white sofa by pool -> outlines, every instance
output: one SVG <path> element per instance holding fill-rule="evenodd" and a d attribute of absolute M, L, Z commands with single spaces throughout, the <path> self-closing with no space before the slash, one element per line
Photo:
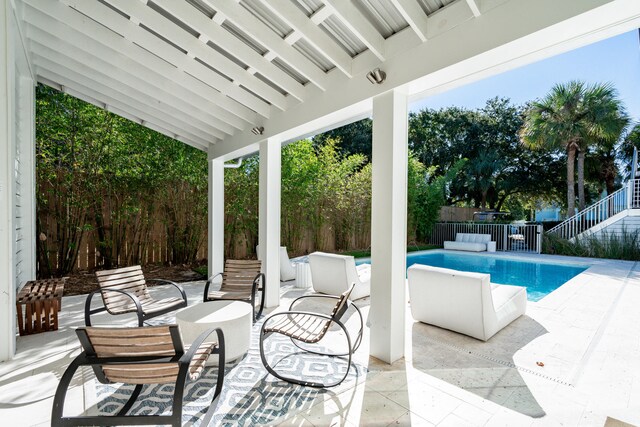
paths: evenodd
<path fill-rule="evenodd" d="M 466 272 L 417 264 L 413 264 L 408 270 L 408 281 L 411 311 L 414 318 L 418 321 L 454 331 L 485 341 L 526 312 L 527 299 L 526 288 L 517 286 L 491 284 L 489 274 Z"/>
<path fill-rule="evenodd" d="M 351 301 L 366 297 L 370 295 L 371 268 L 371 264 L 363 264 L 356 267 L 354 257 L 350 256 L 320 252 L 315 252 L 308 255 L 311 272 L 313 289 L 317 292 L 332 295 L 340 295 L 348 289 L 355 282 L 355 286 L 350 296 Z"/>
<path fill-rule="evenodd" d="M 455 241 L 444 241 L 444 249 L 456 250 L 473 251 L 475 252 L 486 251 L 491 240 L 491 234 L 460 233 L 457 233 Z"/>

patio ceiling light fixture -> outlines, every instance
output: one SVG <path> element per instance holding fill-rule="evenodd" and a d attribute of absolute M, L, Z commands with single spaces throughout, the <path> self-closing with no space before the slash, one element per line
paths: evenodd
<path fill-rule="evenodd" d="M 378 68 L 377 68 L 367 73 L 366 78 L 373 84 L 382 84 L 386 79 L 386 73 Z"/>
<path fill-rule="evenodd" d="M 260 126 L 256 126 L 251 129 L 251 132 L 256 135 L 262 135 L 264 131 L 264 127 Z"/>

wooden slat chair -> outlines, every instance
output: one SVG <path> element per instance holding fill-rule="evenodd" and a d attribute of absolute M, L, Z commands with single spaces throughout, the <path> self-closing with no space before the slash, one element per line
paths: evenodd
<path fill-rule="evenodd" d="M 264 309 L 265 295 L 265 276 L 261 271 L 261 260 L 226 260 L 224 270 L 224 272 L 216 274 L 210 277 L 205 286 L 203 302 L 218 300 L 237 300 L 246 302 L 251 304 L 253 308 L 253 321 L 255 322 L 261 315 Z M 210 286 L 217 277 L 221 277 L 222 282 L 218 291 L 210 291 Z M 256 313 L 256 296 L 257 292 L 261 292 L 259 309 Z"/>
<path fill-rule="evenodd" d="M 288 382 L 305 386 L 320 388 L 326 388 L 338 385 L 347 377 L 351 364 L 352 355 L 361 344 L 364 325 L 362 315 L 359 308 L 350 301 L 349 297 L 355 285 L 355 282 L 350 288 L 339 296 L 319 295 L 311 295 L 299 297 L 293 301 L 288 311 L 275 313 L 267 318 L 262 325 L 260 335 L 260 353 L 263 364 L 269 373 L 278 378 Z M 294 345 L 303 351 L 333 357 L 348 356 L 347 367 L 343 378 L 331 383 L 321 383 L 300 378 L 287 377 L 277 372 L 267 361 L 264 350 L 264 341 L 273 333 L 289 337 Z M 332 324 L 339 326 L 345 334 L 348 351 L 343 353 L 315 351 L 301 346 L 300 343 L 311 344 L 317 344 L 326 336 Z M 337 301 L 330 315 L 306 311 L 297 311 L 293 309 L 298 302 L 309 298 L 335 299 Z M 354 307 L 360 319 L 360 328 L 356 340 L 352 343 L 350 335 L 346 327 L 340 320 L 350 307 Z"/>
<path fill-rule="evenodd" d="M 149 319 L 187 306 L 187 295 L 181 286 L 171 281 L 162 279 L 145 279 L 140 265 L 122 268 L 99 271 L 95 273 L 101 289 L 92 292 L 88 295 L 85 305 L 85 322 L 87 326 L 91 326 L 91 315 L 105 310 L 110 314 L 115 315 L 136 312 L 139 326 L 143 326 L 144 321 Z M 161 285 L 171 285 L 177 288 L 182 296 L 160 299 L 153 299 L 146 286 L 149 281 L 157 282 Z M 100 291 L 104 306 L 92 310 L 91 302 L 94 295 Z"/>
<path fill-rule="evenodd" d="M 62 376 L 54 398 L 51 421 L 52 426 L 91 425 L 181 425 L 184 390 L 187 380 L 196 381 L 201 375 L 210 354 L 218 354 L 219 358 L 217 383 L 211 403 L 219 396 L 223 385 L 225 356 L 223 331 L 219 328 L 206 330 L 192 344 L 186 352 L 183 346 L 181 336 L 177 325 L 121 328 L 81 327 L 76 332 L 84 351 L 73 360 Z M 64 416 L 64 404 L 67 391 L 76 370 L 82 366 L 91 366 L 99 382 L 104 384 L 113 383 L 123 383 L 135 385 L 132 395 L 119 412 L 112 416 Z M 165 384 L 175 383 L 171 415 L 126 415 L 134 404 L 145 384 Z M 217 337 L 210 336 L 215 332 Z"/>

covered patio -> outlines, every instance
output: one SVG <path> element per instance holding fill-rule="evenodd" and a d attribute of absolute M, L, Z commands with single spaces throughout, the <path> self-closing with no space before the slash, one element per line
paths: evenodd
<path fill-rule="evenodd" d="M 367 327 L 361 348 L 356 352 L 349 377 L 338 387 L 320 390 L 284 383 L 269 375 L 261 367 L 256 340 L 242 361 L 229 364 L 222 395 L 209 413 L 211 425 L 267 425 L 324 426 L 328 425 L 507 426 L 611 426 L 615 419 L 636 425 L 640 424 L 640 351 L 638 338 L 640 331 L 640 267 L 634 262 L 567 259 L 571 262 L 591 263 L 590 268 L 539 302 L 529 302 L 527 313 L 486 342 L 414 321 L 409 314 L 403 328 L 405 357 L 391 364 L 368 356 L 372 335 Z M 12 361 L 0 363 L 0 413 L 10 425 L 50 426 L 53 395 L 61 375 L 81 349 L 74 328 L 84 325 L 82 312 L 85 296 L 64 297 L 59 330 L 19 338 L 16 356 Z M 117 391 L 97 383 L 92 371 L 87 369 L 71 383 L 65 414 L 109 412 L 109 394 Z M 189 425 L 207 420 L 197 400 L 190 393 L 183 423 Z M 283 306 L 304 292 L 289 282 L 280 289 Z M 202 282 L 184 284 L 192 305 L 200 303 Z M 160 393 L 152 391 L 152 401 L 145 401 L 147 406 L 161 405 L 167 398 Z M 371 306 L 368 298 L 356 302 L 367 318 Z M 95 320 L 101 324 L 114 321 L 113 315 L 101 314 Z M 119 324 L 136 319 L 131 314 L 115 321 Z M 175 315 L 171 314 L 158 321 L 174 323 Z M 210 382 L 196 383 L 203 394 Z M 353 330 L 351 318 L 346 325 Z M 532 255 L 541 260 L 548 256 Z"/>
<path fill-rule="evenodd" d="M 0 103 L 0 308 L 0 361 L 19 360 L 24 356 L 16 342 L 16 292 L 25 282 L 35 278 L 35 133 L 34 86 L 39 81 L 207 152 L 209 161 L 209 271 L 221 271 L 224 259 L 224 162 L 260 152 L 259 238 L 267 289 L 266 307 L 279 307 L 283 294 L 279 279 L 280 213 L 280 153 L 284 144 L 369 116 L 373 117 L 372 283 L 369 312 L 368 353 L 382 372 L 415 359 L 415 337 L 407 329 L 405 278 L 407 171 L 407 113 L 409 102 L 640 27 L 640 3 L 634 0 L 384 0 L 343 1 L 335 0 L 141 0 L 0 0 Z M 638 383 L 631 383 L 626 408 L 638 408 Z M 619 280 L 631 277 L 636 266 L 628 267 Z M 74 346 L 70 337 L 62 346 Z"/>

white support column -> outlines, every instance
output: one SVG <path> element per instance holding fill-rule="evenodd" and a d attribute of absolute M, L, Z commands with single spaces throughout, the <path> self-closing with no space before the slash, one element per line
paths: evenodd
<path fill-rule="evenodd" d="M 11 6 L 9 0 L 0 0 L 0 361 L 11 359 L 15 352 L 15 312 L 16 280 L 14 272 L 14 264 L 13 241 L 14 236 L 13 213 L 13 186 L 14 156 L 12 142 L 15 112 L 13 100 L 15 71 L 15 64 L 12 52 L 12 38 L 10 33 L 12 29 L 11 14 Z"/>
<path fill-rule="evenodd" d="M 260 158 L 259 181 L 259 241 L 260 251 L 259 258 L 263 263 L 263 271 L 266 277 L 266 296 L 265 307 L 277 307 L 280 302 L 280 266 L 279 262 L 281 195 L 281 142 L 272 138 L 260 142 L 259 154 Z"/>
<path fill-rule="evenodd" d="M 19 285 L 36 278 L 37 257 L 36 252 L 36 189 L 35 126 L 35 88 L 34 81 L 28 76 L 20 76 L 16 82 L 19 86 L 18 95 L 16 101 L 16 106 L 18 110 L 18 120 L 16 124 L 16 142 L 19 161 L 16 167 L 20 168 L 20 190 L 21 198 L 14 205 L 16 220 L 16 229 L 21 228 L 15 239 L 21 241 L 19 246 L 21 266 L 18 276 Z"/>
<path fill-rule="evenodd" d="M 223 271 L 224 261 L 224 161 L 220 158 L 213 158 L 211 144 L 208 151 L 208 272 L 209 276 Z"/>
<path fill-rule="evenodd" d="M 373 98 L 372 196 L 372 232 L 371 253 L 372 271 L 370 315 L 371 331 L 370 355 L 391 364 L 404 356 L 406 295 L 406 278 L 407 162 L 408 149 L 407 145 L 408 131 L 407 96 L 397 88 Z"/>

